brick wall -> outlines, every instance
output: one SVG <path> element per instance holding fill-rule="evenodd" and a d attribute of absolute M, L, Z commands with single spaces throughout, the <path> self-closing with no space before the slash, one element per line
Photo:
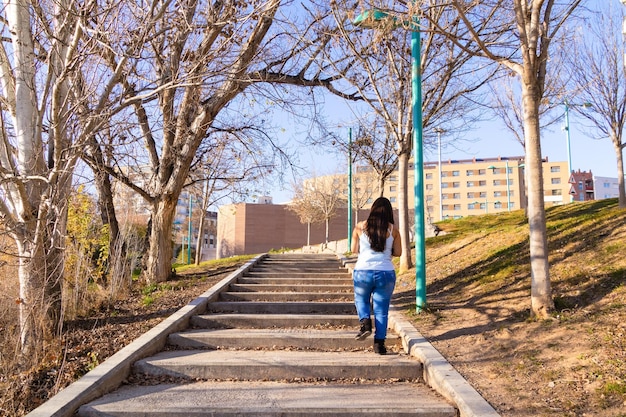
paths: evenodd
<path fill-rule="evenodd" d="M 218 215 L 217 257 L 222 258 L 235 255 L 264 253 L 272 249 L 288 248 L 293 249 L 307 246 L 307 225 L 301 223 L 297 215 L 287 209 L 287 205 L 259 204 L 252 204 L 242 203 L 220 207 Z M 347 209 L 337 209 L 335 216 L 329 221 L 329 241 L 346 239 L 348 235 Z M 310 244 L 313 245 L 325 242 L 325 223 L 311 224 L 311 231 Z M 369 210 L 362 210 L 359 214 L 358 219 L 362 220 L 366 218 Z M 357 217 L 353 216 L 353 222 L 356 223 Z"/>

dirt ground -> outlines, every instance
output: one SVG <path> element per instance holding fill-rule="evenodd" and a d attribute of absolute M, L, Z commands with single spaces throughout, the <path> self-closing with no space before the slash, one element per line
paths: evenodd
<path fill-rule="evenodd" d="M 528 236 L 523 227 L 511 223 L 505 218 L 493 229 L 476 230 L 458 238 L 427 245 L 428 308 L 419 314 L 415 313 L 415 272 L 399 276 L 396 302 L 403 307 L 415 326 L 503 417 L 571 416 L 626 417 L 626 268 L 623 254 L 626 247 L 624 212 L 606 213 L 602 219 L 589 218 L 575 226 L 570 218 L 565 226 L 555 222 L 578 214 L 552 212 L 555 219 L 550 233 L 551 259 L 551 278 L 556 310 L 549 320 L 532 320 L 530 312 L 530 275 L 525 246 Z"/>

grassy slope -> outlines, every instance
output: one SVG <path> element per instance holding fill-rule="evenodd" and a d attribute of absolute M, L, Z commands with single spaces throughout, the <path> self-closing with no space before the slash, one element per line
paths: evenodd
<path fill-rule="evenodd" d="M 463 373 L 504 416 L 573 415 L 626 416 L 626 210 L 618 209 L 616 199 L 552 207 L 547 212 L 547 224 L 551 280 L 556 309 L 553 320 L 538 322 L 530 318 L 530 277 L 527 222 L 523 211 L 474 217 L 438 223 L 446 234 L 427 240 L 428 309 L 420 315 L 414 312 L 414 273 L 403 274 L 398 280 L 396 302 L 407 311 L 419 330 Z"/>

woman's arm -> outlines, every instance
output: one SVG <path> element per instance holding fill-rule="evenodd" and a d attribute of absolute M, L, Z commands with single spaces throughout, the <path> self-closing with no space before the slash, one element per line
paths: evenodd
<path fill-rule="evenodd" d="M 358 223 L 354 228 L 352 234 L 351 249 L 351 253 L 354 254 L 358 254 L 359 252 L 359 245 L 360 227 L 360 223 Z"/>
<path fill-rule="evenodd" d="M 402 247 L 401 240 L 399 232 L 399 230 L 394 226 L 392 233 L 393 235 L 393 239 L 392 256 L 398 257 L 402 255 Z"/>

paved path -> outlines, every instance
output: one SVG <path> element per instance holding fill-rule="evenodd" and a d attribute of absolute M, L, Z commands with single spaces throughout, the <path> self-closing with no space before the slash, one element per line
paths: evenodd
<path fill-rule="evenodd" d="M 388 356 L 373 353 L 371 336 L 364 341 L 355 341 L 358 322 L 354 308 L 350 273 L 334 255 L 264 255 L 243 267 L 30 414 L 34 416 L 73 416 L 110 416 L 342 416 L 496 417 L 496 413 L 417 332 L 401 315 L 392 313 L 388 338 Z M 130 384 L 124 382 L 132 372 L 134 380 L 142 383 Z"/>

